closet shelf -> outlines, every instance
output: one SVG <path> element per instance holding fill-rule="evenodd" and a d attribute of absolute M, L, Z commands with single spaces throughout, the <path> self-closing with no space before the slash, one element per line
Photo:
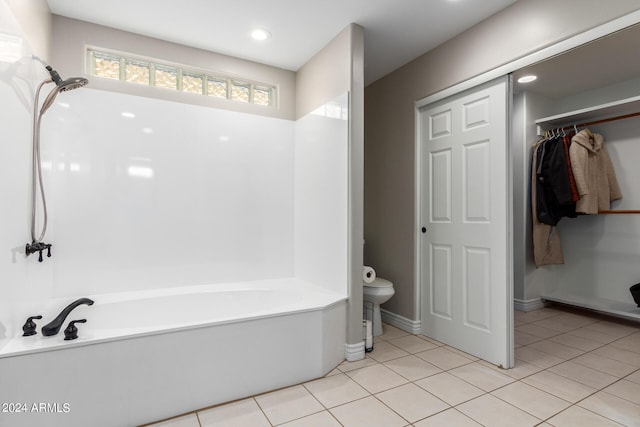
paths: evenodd
<path fill-rule="evenodd" d="M 619 317 L 636 321 L 640 321 L 640 308 L 634 302 L 629 293 L 629 302 L 624 302 L 590 296 L 583 296 L 563 291 L 557 291 L 550 294 L 543 294 L 541 298 L 543 300 L 561 303 L 589 309 Z"/>
<path fill-rule="evenodd" d="M 538 134 L 542 134 L 547 129 L 557 128 L 562 126 L 576 124 L 580 122 L 588 121 L 596 119 L 605 119 L 609 117 L 620 116 L 636 113 L 640 111 L 640 96 L 637 96 L 578 110 L 542 118 L 535 120 L 535 124 L 538 125 Z"/>
<path fill-rule="evenodd" d="M 601 210 L 597 212 L 599 213 L 597 214 L 640 214 L 640 210 Z"/>

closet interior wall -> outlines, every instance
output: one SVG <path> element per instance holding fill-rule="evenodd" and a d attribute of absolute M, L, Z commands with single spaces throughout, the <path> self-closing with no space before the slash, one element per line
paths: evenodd
<path fill-rule="evenodd" d="M 543 300 L 557 301 L 622 316 L 640 321 L 640 310 L 633 301 L 628 287 L 640 281 L 640 214 L 618 215 L 607 214 L 582 215 L 577 218 L 563 218 L 557 226 L 557 231 L 562 243 L 565 264 L 536 267 L 533 263 L 533 245 L 531 240 L 530 167 L 532 145 L 538 140 L 538 131 L 588 122 L 612 116 L 611 112 L 597 107 L 629 98 L 640 97 L 640 79 L 633 79 L 602 87 L 597 87 L 556 98 L 524 90 L 514 98 L 514 127 L 523 122 L 524 129 L 514 134 L 514 144 L 523 143 L 525 148 L 521 162 L 527 162 L 523 170 L 514 169 L 524 194 L 525 220 L 518 223 L 524 228 L 525 259 L 521 279 L 522 289 L 514 294 L 524 309 L 538 307 Z M 640 210 L 640 116 L 598 124 L 588 127 L 592 132 L 604 135 L 606 148 L 612 161 L 623 196 L 622 200 L 612 202 L 611 210 Z M 576 114 L 560 124 L 557 119 L 551 123 L 538 123 L 541 119 L 584 109 L 592 110 L 586 115 Z M 625 107 L 640 112 L 639 102 Z"/>

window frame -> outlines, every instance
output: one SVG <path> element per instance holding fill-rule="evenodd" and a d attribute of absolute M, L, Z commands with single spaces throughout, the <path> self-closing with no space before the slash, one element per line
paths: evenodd
<path fill-rule="evenodd" d="M 84 52 L 85 60 L 85 72 L 91 78 L 102 79 L 106 81 L 118 81 L 122 83 L 175 91 L 214 99 L 232 101 L 243 104 L 269 108 L 278 108 L 278 84 L 258 81 L 238 75 L 211 70 L 201 68 L 150 57 L 88 45 L 87 45 Z M 119 64 L 118 78 L 101 75 L 98 76 L 94 57 L 111 58 Z M 148 66 L 148 82 L 131 81 L 127 80 L 127 71 L 125 66 L 129 63 Z M 176 69 L 176 87 L 156 86 L 156 70 L 163 70 Z M 202 82 L 202 89 L 200 93 L 184 90 L 183 80 L 184 76 L 200 78 Z M 209 85 L 210 81 L 226 84 L 226 97 L 219 96 L 209 92 Z M 248 92 L 246 101 L 234 96 L 233 87 L 246 87 Z M 268 93 L 268 104 L 262 103 L 255 103 L 256 97 L 256 91 L 260 93 L 259 99 L 264 98 L 264 93 Z"/>

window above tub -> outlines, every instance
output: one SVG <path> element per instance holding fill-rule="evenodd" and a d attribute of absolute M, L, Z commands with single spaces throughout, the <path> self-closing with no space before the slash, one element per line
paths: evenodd
<path fill-rule="evenodd" d="M 276 107 L 277 89 L 275 85 L 253 81 L 237 77 L 154 59 L 138 57 L 127 53 L 103 50 L 98 48 L 88 47 L 86 51 L 87 65 L 87 74 L 93 77 L 108 79 L 154 87 L 163 89 L 190 93 L 268 107 Z"/>

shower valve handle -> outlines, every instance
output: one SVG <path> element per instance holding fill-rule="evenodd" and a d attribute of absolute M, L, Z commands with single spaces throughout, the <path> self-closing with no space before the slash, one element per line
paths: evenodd
<path fill-rule="evenodd" d="M 43 255 L 42 253 L 44 249 L 47 249 L 47 257 L 51 257 L 51 248 L 52 244 L 48 244 L 43 242 L 35 242 L 31 244 L 27 243 L 25 251 L 27 256 L 36 252 L 40 253 L 39 254 L 38 261 L 41 262 L 43 261 Z"/>

